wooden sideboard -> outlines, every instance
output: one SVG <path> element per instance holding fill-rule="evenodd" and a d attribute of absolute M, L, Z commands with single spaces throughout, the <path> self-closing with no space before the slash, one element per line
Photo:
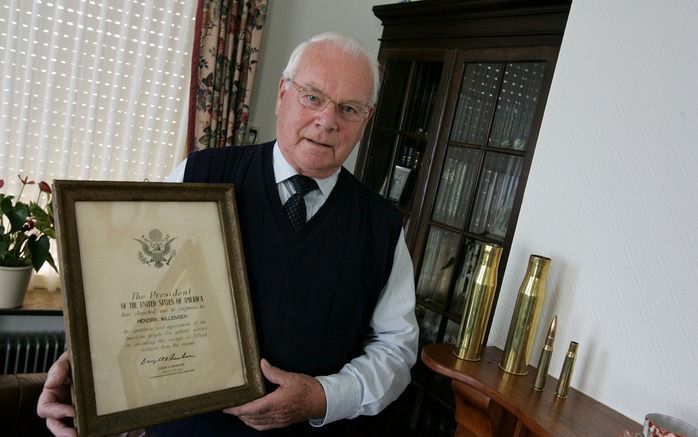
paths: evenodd
<path fill-rule="evenodd" d="M 506 373 L 497 367 L 503 351 L 493 347 L 485 347 L 481 361 L 475 362 L 460 360 L 452 354 L 453 344 L 431 344 L 424 347 L 421 354 L 422 361 L 432 370 L 451 379 L 451 384 L 455 399 L 455 419 L 457 424 L 456 437 L 573 437 L 585 436 L 594 437 L 622 437 L 627 430 L 631 435 L 641 431 L 641 425 L 571 387 L 566 400 L 554 396 L 557 380 L 549 375 L 543 392 L 532 390 L 536 371 L 530 365 L 528 376 L 518 376 Z"/>

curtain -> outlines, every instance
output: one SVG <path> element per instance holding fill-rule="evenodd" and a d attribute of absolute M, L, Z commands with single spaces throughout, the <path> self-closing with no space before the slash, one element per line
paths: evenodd
<path fill-rule="evenodd" d="M 237 144 L 236 136 L 243 138 L 247 128 L 251 95 L 260 50 L 263 27 L 267 13 L 267 0 L 199 0 L 196 19 L 197 23 L 192 62 L 192 87 L 190 91 L 190 101 L 187 145 L 189 151 Z"/>
<path fill-rule="evenodd" d="M 188 0 L 165 0 L 158 2 L 59 0 L 45 1 L 8 1 L 0 10 L 0 161 L 0 177 L 10 184 L 6 192 L 18 193 L 17 174 L 40 180 L 51 181 L 56 178 L 116 180 L 160 180 L 182 159 L 185 151 L 188 88 L 194 32 L 195 5 Z"/>

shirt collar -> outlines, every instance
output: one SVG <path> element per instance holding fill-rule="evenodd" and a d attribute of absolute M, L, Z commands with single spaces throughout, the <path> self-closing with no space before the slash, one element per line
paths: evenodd
<path fill-rule="evenodd" d="M 286 161 L 286 160 L 281 152 L 277 142 L 275 142 L 273 149 L 273 166 L 275 178 L 275 183 L 278 184 L 299 173 Z M 323 179 L 313 178 L 317 183 L 320 190 L 325 197 L 328 198 L 338 179 L 341 168 L 328 177 Z"/>

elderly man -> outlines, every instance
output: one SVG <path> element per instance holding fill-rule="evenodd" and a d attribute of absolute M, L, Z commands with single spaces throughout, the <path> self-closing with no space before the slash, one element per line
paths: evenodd
<path fill-rule="evenodd" d="M 415 363 L 418 331 L 414 313 L 414 289 L 412 265 L 404 240 L 399 213 L 387 202 L 359 183 L 342 165 L 361 138 L 375 103 L 379 76 L 376 61 L 355 40 L 329 32 L 312 38 L 295 48 L 279 83 L 276 106 L 276 141 L 256 146 L 210 149 L 194 153 L 171 174 L 170 181 L 234 183 L 262 362 L 261 367 L 268 384 L 268 395 L 243 405 L 148 428 L 147 435 L 256 435 L 261 431 L 276 429 L 273 435 L 351 435 L 356 416 L 376 414 L 399 396 L 410 380 L 410 368 Z M 67 435 L 74 431 L 60 420 L 74 415 L 73 407 L 60 402 L 66 398 L 67 357 L 53 365 L 37 409 L 55 435 Z"/>

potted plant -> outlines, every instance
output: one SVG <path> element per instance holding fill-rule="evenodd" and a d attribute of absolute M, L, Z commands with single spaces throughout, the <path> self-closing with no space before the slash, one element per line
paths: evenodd
<path fill-rule="evenodd" d="M 55 238 L 55 232 L 51 199 L 52 192 L 49 184 L 43 181 L 38 183 L 38 195 L 36 201 L 30 201 L 28 205 L 20 200 L 22 194 L 28 185 L 37 185 L 35 181 L 18 175 L 21 185 L 19 193 L 17 197 L 0 192 L 0 308 L 13 308 L 21 306 L 27 289 L 32 269 L 38 271 L 46 261 L 57 271 L 56 265 L 50 252 L 50 240 Z M 0 190 L 4 187 L 5 183 L 4 179 L 0 179 Z"/>

